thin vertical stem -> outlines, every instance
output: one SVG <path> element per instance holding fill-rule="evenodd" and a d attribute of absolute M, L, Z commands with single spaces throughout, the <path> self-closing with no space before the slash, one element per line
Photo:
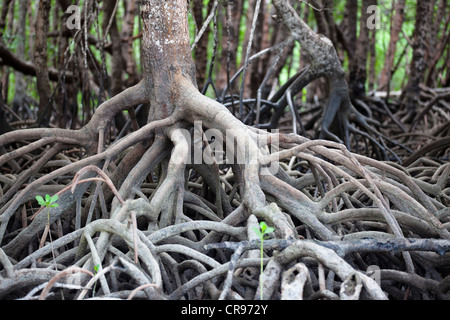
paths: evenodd
<path fill-rule="evenodd" d="M 243 105 L 243 97 L 245 82 L 246 74 L 249 63 L 249 61 L 252 45 L 254 34 L 255 29 L 260 7 L 261 1 L 262 0 L 258 0 L 255 7 L 255 10 L 252 23 L 251 31 L 248 43 L 243 73 L 241 84 L 240 95 L 240 114 L 239 114 L 241 121 L 243 118 L 243 112 L 244 114 Z"/>
<path fill-rule="evenodd" d="M 261 236 L 260 255 L 260 300 L 263 300 L 263 238 L 264 236 L 261 232 Z"/>

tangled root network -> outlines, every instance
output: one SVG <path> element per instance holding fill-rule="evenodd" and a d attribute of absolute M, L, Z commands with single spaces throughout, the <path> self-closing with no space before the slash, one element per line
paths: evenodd
<path fill-rule="evenodd" d="M 31 134 L 8 146 L 10 152 L 2 155 L 0 230 L 0 297 L 4 299 L 237 299 L 447 299 L 449 287 L 449 184 L 450 164 L 430 160 L 418 168 L 417 162 L 405 167 L 349 152 L 342 144 L 323 140 L 310 140 L 299 135 L 264 131 L 244 125 L 233 117 L 223 106 L 198 94 L 190 111 L 188 102 L 184 110 L 165 119 L 151 122 L 137 131 L 107 146 L 105 135 L 99 135 L 96 152 L 84 157 L 69 135 L 41 136 L 33 143 L 23 142 L 32 138 Z M 34 196 L 58 194 L 58 208 L 39 207 Z M 263 221 L 273 230 L 262 242 L 257 231 Z M 221 139 L 230 129 L 240 133 L 232 139 Z M 7 134 L 1 142 L 12 143 Z M 23 169 L 19 173 L 14 169 L 16 165 Z M 204 119 L 200 126 L 196 119 Z"/>

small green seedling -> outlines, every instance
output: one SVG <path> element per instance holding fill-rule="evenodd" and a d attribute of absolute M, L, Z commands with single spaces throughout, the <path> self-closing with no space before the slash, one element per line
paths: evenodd
<path fill-rule="evenodd" d="M 270 233 L 274 232 L 274 228 L 270 227 L 268 227 L 266 223 L 263 221 L 259 223 L 259 228 L 254 227 L 253 229 L 258 236 L 260 240 L 260 295 L 261 301 L 263 298 L 263 243 L 265 239 L 268 239 Z"/>
<path fill-rule="evenodd" d="M 94 275 L 96 275 L 99 271 L 100 265 L 98 264 L 94 266 Z M 94 283 L 94 284 L 92 296 L 94 297 L 95 296 L 96 286 L 97 282 Z"/>
<path fill-rule="evenodd" d="M 49 212 L 50 208 L 54 208 L 60 206 L 56 202 L 58 199 L 58 195 L 56 194 L 51 197 L 50 195 L 46 194 L 45 197 L 45 201 L 44 198 L 41 196 L 36 196 L 36 200 L 38 201 L 39 205 L 44 206 L 47 208 L 47 212 L 48 222 L 49 220 Z"/>
<path fill-rule="evenodd" d="M 50 208 L 55 208 L 59 206 L 56 202 L 58 199 L 58 195 L 56 194 L 52 196 L 51 196 L 47 194 L 45 195 L 45 199 L 41 196 L 36 196 L 36 200 L 38 201 L 38 204 L 47 208 L 47 223 L 48 233 L 50 238 L 50 242 L 52 246 L 52 254 L 55 262 L 55 257 L 51 235 L 50 228 L 50 221 L 49 216 L 50 212 Z M 56 261 L 55 263 L 55 269 L 56 267 Z M 43 236 L 44 240 L 45 236 Z"/>

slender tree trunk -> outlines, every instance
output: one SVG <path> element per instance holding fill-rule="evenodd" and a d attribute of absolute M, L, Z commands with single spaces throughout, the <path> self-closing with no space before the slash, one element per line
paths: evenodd
<path fill-rule="evenodd" d="M 5 27 L 6 23 L 6 17 L 7 17 L 10 4 L 14 2 L 11 0 L 4 0 L 2 4 L 2 7 L 0 13 L 0 36 L 4 35 L 3 34 L 3 31 Z"/>
<path fill-rule="evenodd" d="M 256 53 L 268 47 L 268 33 L 269 19 L 267 11 L 267 7 L 264 1 L 262 0 L 258 16 L 255 30 L 255 34 L 253 39 L 252 52 Z M 268 57 L 269 59 L 270 54 L 269 54 L 249 66 L 248 75 L 246 78 L 246 86 L 248 89 L 247 94 L 251 97 L 256 97 L 258 88 L 264 77 L 267 65 Z"/>
<path fill-rule="evenodd" d="M 125 70 L 129 77 L 126 82 L 128 87 L 132 86 L 139 82 L 139 77 L 136 64 L 135 59 L 133 55 L 133 45 L 134 41 L 133 34 L 135 22 L 135 18 L 138 11 L 138 4 L 137 0 L 126 1 L 126 14 L 122 30 L 122 38 L 126 40 L 126 41 L 122 47 L 122 55 L 125 61 L 126 66 Z"/>
<path fill-rule="evenodd" d="M 196 63 L 196 73 L 198 86 L 201 88 L 204 86 L 207 75 L 208 56 L 208 52 L 209 34 L 210 29 L 209 25 L 208 25 L 203 35 L 199 40 L 194 50 L 194 54 Z M 193 0 L 193 9 L 195 22 L 197 26 L 199 32 L 205 21 L 205 17 L 203 17 L 203 8 L 204 8 L 202 0 Z M 213 6 L 214 1 L 209 1 L 207 8 L 207 14 L 208 16 Z"/>
<path fill-rule="evenodd" d="M 378 30 L 374 29 L 370 31 L 370 37 L 369 64 L 368 77 L 369 75 L 368 84 L 368 90 L 371 91 L 375 89 L 376 81 L 377 83 L 375 66 L 376 64 L 376 41 L 377 31 Z"/>
<path fill-rule="evenodd" d="M 118 0 L 109 0 L 104 2 L 105 10 L 105 15 L 103 23 L 103 33 L 106 37 L 106 32 L 109 33 L 112 44 L 112 73 L 110 79 L 111 88 L 110 93 L 112 97 L 123 91 L 124 87 L 124 80 L 123 82 L 124 71 L 126 67 L 126 63 L 123 57 L 122 52 L 123 48 L 122 39 L 118 28 L 116 16 L 117 9 L 115 9 L 116 5 L 118 6 Z M 123 113 L 118 113 L 115 118 L 115 125 L 119 131 L 125 126 L 126 120 Z"/>
<path fill-rule="evenodd" d="M 414 34 L 413 53 L 412 61 L 410 66 L 411 70 L 408 82 L 403 93 L 406 107 L 408 112 L 411 117 L 415 116 L 420 100 L 420 91 L 421 93 L 420 85 L 424 80 L 425 73 L 428 65 L 428 34 L 430 26 L 432 9 L 429 1 L 425 0 L 418 0 L 416 8 L 416 22 Z"/>
<path fill-rule="evenodd" d="M 394 64 L 395 55 L 399 38 L 400 33 L 402 29 L 404 18 L 405 0 L 396 0 L 395 4 L 393 9 L 395 12 L 392 23 L 390 33 L 390 39 L 383 69 L 380 76 L 379 86 L 379 90 L 386 90 L 391 80 L 392 75 L 392 71 Z"/>
<path fill-rule="evenodd" d="M 345 38 L 348 44 L 348 55 L 350 63 L 350 69 L 354 68 L 353 67 L 352 63 L 354 63 L 355 49 L 355 45 L 357 42 L 357 20 L 358 0 L 347 0 L 346 3 L 342 30 Z"/>
<path fill-rule="evenodd" d="M 239 44 L 239 30 L 242 18 L 243 2 L 242 0 L 238 0 L 234 1 L 230 1 L 224 8 L 227 12 L 222 16 L 226 17 L 222 23 L 223 27 L 222 37 L 223 41 L 222 51 L 220 54 L 220 69 L 217 74 L 216 85 L 218 89 L 223 89 L 228 85 L 228 81 L 237 72 L 237 55 Z M 236 83 L 231 88 L 232 92 L 237 89 Z"/>
<path fill-rule="evenodd" d="M 111 88 L 111 92 L 112 96 L 113 96 L 123 91 L 123 80 L 124 60 L 122 56 L 122 40 L 118 28 L 115 15 L 117 14 L 114 10 L 116 2 L 116 0 L 109 0 L 104 2 L 105 12 L 105 16 L 103 22 L 103 33 L 108 32 L 110 36 L 112 44 L 112 65 Z"/>
<path fill-rule="evenodd" d="M 27 11 L 29 2 L 28 0 L 20 0 L 20 6 L 16 35 L 18 43 L 17 44 L 16 54 L 19 59 L 25 60 L 25 46 L 26 36 L 25 31 Z M 23 109 L 23 105 L 27 102 L 26 85 L 25 79 L 23 73 L 16 71 L 15 74 L 15 92 L 12 104 L 13 111 L 17 112 L 21 109 Z"/>
<path fill-rule="evenodd" d="M 36 70 L 36 77 L 37 89 L 39 96 L 39 108 L 37 118 L 37 122 L 38 126 L 48 126 L 52 114 L 51 91 L 50 82 L 48 74 L 47 57 L 47 36 L 49 24 L 50 0 L 43 0 L 39 2 L 39 7 L 36 20 L 36 37 L 34 55 Z"/>
<path fill-rule="evenodd" d="M 369 34 L 370 30 L 367 26 L 367 22 L 370 15 L 367 12 L 367 8 L 371 5 L 377 3 L 373 0 L 363 0 L 361 10 L 360 22 L 360 26 L 358 40 L 356 46 L 355 54 L 352 65 L 350 67 L 350 73 L 349 78 L 351 93 L 354 98 L 357 98 L 365 95 L 366 90 L 367 70 L 367 59 L 369 50 L 370 42 L 370 36 Z"/>
<path fill-rule="evenodd" d="M 426 81 L 425 82 L 428 87 L 436 87 L 439 78 L 438 71 L 436 68 L 439 61 L 444 53 L 445 49 L 450 42 L 450 33 L 449 29 L 450 21 L 450 13 L 448 9 L 448 0 L 441 0 L 436 14 L 434 17 L 434 20 L 432 24 L 429 39 L 429 47 L 434 49 L 429 51 L 430 52 L 429 63 L 429 68 Z M 442 33 L 439 39 L 439 30 L 442 29 Z"/>
<path fill-rule="evenodd" d="M 337 32 L 334 19 L 333 12 L 333 1 L 329 0 L 325 0 L 321 1 L 313 0 L 312 2 L 313 6 L 318 9 L 312 9 L 317 22 L 318 28 L 318 33 L 323 35 L 330 39 L 337 50 L 338 48 Z M 317 8 L 323 8 L 320 10 Z"/>

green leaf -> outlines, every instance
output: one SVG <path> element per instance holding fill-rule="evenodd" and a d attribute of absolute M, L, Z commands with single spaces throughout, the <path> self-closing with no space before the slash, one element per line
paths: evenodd
<path fill-rule="evenodd" d="M 50 203 L 50 199 L 51 199 L 50 195 L 46 194 L 45 197 L 45 201 L 46 203 Z"/>
<path fill-rule="evenodd" d="M 51 203 L 53 203 L 57 201 L 58 200 L 58 196 L 56 193 L 55 195 L 51 197 L 50 202 Z"/>
<path fill-rule="evenodd" d="M 264 233 L 265 235 L 266 227 L 267 229 L 267 224 L 264 222 L 260 222 L 260 227 L 263 235 Z"/>
<path fill-rule="evenodd" d="M 35 197 L 39 204 L 45 206 L 46 204 L 43 198 L 43 197 L 38 195 L 38 196 Z"/>
<path fill-rule="evenodd" d="M 259 228 L 255 227 L 253 227 L 253 229 L 258 236 L 260 237 L 261 236 L 261 232 Z"/>
<path fill-rule="evenodd" d="M 274 228 L 270 227 L 267 228 L 265 233 L 267 234 L 273 232 L 274 230 Z"/>
<path fill-rule="evenodd" d="M 55 203 L 53 203 L 48 206 L 54 208 L 59 207 L 59 204 Z"/>

